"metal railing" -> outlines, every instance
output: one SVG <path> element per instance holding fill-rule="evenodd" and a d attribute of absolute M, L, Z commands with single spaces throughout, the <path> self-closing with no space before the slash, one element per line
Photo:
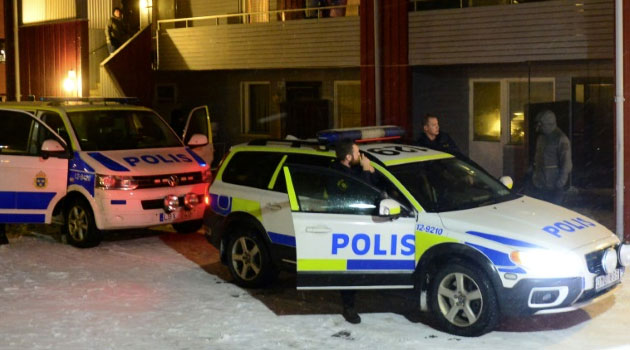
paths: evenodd
<path fill-rule="evenodd" d="M 231 14 L 208 16 L 195 17 L 160 20 L 157 23 L 157 29 L 158 33 L 165 25 L 171 25 L 176 28 L 178 24 L 185 28 L 193 25 L 211 25 L 234 24 L 246 24 L 276 22 L 281 22 L 295 20 L 322 19 L 320 18 L 358 16 L 359 5 L 338 5 L 336 6 L 310 7 L 295 9 L 289 9 L 275 10 L 260 12 L 248 12 Z"/>
<path fill-rule="evenodd" d="M 410 11 L 424 11 L 442 9 L 462 8 L 487 6 L 504 5 L 514 5 L 534 2 L 551 1 L 549 0 L 410 0 Z"/>

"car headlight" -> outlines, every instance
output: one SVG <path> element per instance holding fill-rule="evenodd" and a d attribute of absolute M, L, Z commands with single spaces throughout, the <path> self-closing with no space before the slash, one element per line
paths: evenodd
<path fill-rule="evenodd" d="M 103 175 L 97 174 L 96 179 L 95 186 L 102 189 L 109 190 L 135 190 L 138 186 L 137 180 L 130 176 L 123 176 Z"/>
<path fill-rule="evenodd" d="M 530 273 L 546 277 L 572 277 L 579 276 L 583 270 L 583 260 L 575 253 L 563 251 L 554 251 L 538 249 L 523 251 L 514 251 L 510 254 L 510 258 L 513 262 L 527 270 Z"/>

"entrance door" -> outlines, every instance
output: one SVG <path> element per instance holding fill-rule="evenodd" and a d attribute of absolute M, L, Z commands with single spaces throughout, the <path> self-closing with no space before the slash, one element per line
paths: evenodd
<path fill-rule="evenodd" d="M 211 123 L 209 112 L 207 106 L 200 106 L 191 110 L 190 112 L 184 129 L 182 138 L 187 145 L 194 134 L 200 134 L 206 136 L 208 139 L 208 144 L 201 146 L 192 148 L 195 152 L 205 160 L 211 166 L 214 159 L 214 150 Z"/>
<path fill-rule="evenodd" d="M 396 217 L 378 215 L 379 205 L 382 198 L 381 191 L 352 176 L 327 168 L 292 165 L 283 167 L 296 239 L 297 265 L 297 289 L 339 289 L 394 288 L 409 288 L 413 286 L 412 275 L 415 268 L 415 219 L 412 215 Z"/>
<path fill-rule="evenodd" d="M 470 80 L 470 119 L 471 123 L 470 146 L 470 155 L 472 159 L 486 169 L 489 173 L 498 178 L 503 175 L 509 175 L 518 179 L 524 174 L 527 163 L 527 153 L 525 149 L 525 142 L 527 135 L 526 121 L 527 113 L 526 106 L 532 103 L 549 102 L 554 101 L 554 80 L 550 78 L 538 78 L 529 80 L 523 79 Z"/>
<path fill-rule="evenodd" d="M 0 184 L 0 223 L 50 223 L 52 218 L 52 211 L 59 200 L 65 196 L 68 179 L 68 163 L 69 153 L 62 148 L 64 141 L 47 126 L 28 113 L 12 111 L 0 110 L 0 173 L 2 177 Z"/>

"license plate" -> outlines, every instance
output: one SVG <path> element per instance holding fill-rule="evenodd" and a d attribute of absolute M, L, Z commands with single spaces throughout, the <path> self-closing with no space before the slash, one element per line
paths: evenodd
<path fill-rule="evenodd" d="M 163 223 L 173 222 L 174 221 L 187 219 L 188 218 L 192 215 L 190 211 L 184 210 L 179 210 L 174 212 L 168 213 L 160 213 L 159 216 L 159 221 Z"/>
<path fill-rule="evenodd" d="M 596 291 L 606 288 L 618 282 L 621 278 L 622 274 L 621 269 L 616 269 L 616 270 L 609 274 L 598 276 L 595 279 L 595 287 Z"/>

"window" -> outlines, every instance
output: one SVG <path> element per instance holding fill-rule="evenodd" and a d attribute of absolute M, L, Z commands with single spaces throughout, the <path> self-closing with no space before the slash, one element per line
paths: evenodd
<path fill-rule="evenodd" d="M 49 139 L 58 140 L 47 128 L 33 118 L 23 113 L 4 111 L 0 113 L 0 154 L 19 155 L 28 155 L 35 156 L 39 155 L 43 141 Z"/>
<path fill-rule="evenodd" d="M 328 168 L 334 160 L 334 158 L 330 157 L 312 155 L 302 154 L 288 154 L 284 164 L 292 164 L 317 166 L 319 167 Z M 278 177 L 274 186 L 273 189 L 275 191 L 286 193 L 286 184 L 285 180 L 283 176 L 278 176 Z"/>
<path fill-rule="evenodd" d="M 40 119 L 44 122 L 58 134 L 62 137 L 68 146 L 71 144 L 68 133 L 61 117 L 59 114 L 51 112 L 45 112 L 41 115 Z"/>
<path fill-rule="evenodd" d="M 361 126 L 361 100 L 360 81 L 336 81 L 334 87 L 335 91 L 334 102 L 334 111 L 335 125 L 340 128 L 355 127 Z"/>
<path fill-rule="evenodd" d="M 256 13 L 249 16 L 249 23 L 269 22 L 269 14 L 267 13 L 269 10 L 269 0 L 243 0 L 243 8 L 245 13 Z"/>
<path fill-rule="evenodd" d="M 194 111 L 187 128 L 184 143 L 188 144 L 193 134 L 200 134 L 205 136 L 210 137 L 208 130 L 208 123 L 209 125 L 208 115 L 205 108 L 199 108 Z M 213 142 L 210 139 L 209 142 Z"/>
<path fill-rule="evenodd" d="M 266 189 L 279 162 L 284 155 L 280 153 L 254 152 L 237 152 L 231 159 L 225 168 L 222 178 L 224 182 L 262 189 Z"/>
<path fill-rule="evenodd" d="M 381 192 L 375 188 L 353 177 L 331 169 L 323 168 L 314 168 L 294 166 L 290 171 L 292 180 L 301 211 L 310 212 L 363 215 L 378 215 L 379 202 L 382 197 Z"/>
<path fill-rule="evenodd" d="M 175 84 L 164 84 L 162 85 L 157 85 L 156 87 L 157 103 L 174 103 L 177 98 L 177 92 Z"/>
<path fill-rule="evenodd" d="M 525 134 L 525 118 L 526 106 L 531 103 L 550 102 L 554 100 L 554 86 L 553 81 L 535 82 L 528 83 L 527 81 L 522 82 L 509 82 L 509 101 L 510 135 L 509 143 L 514 145 L 519 144 L 524 144 Z"/>
<path fill-rule="evenodd" d="M 270 113 L 270 82 L 244 82 L 242 85 L 242 106 L 243 124 L 244 128 L 243 132 L 247 134 L 264 134 L 266 135 L 270 133 L 269 117 Z"/>
<path fill-rule="evenodd" d="M 500 110 L 501 106 L 500 82 L 474 82 L 473 87 L 473 141 L 487 141 L 500 142 L 501 118 Z"/>

